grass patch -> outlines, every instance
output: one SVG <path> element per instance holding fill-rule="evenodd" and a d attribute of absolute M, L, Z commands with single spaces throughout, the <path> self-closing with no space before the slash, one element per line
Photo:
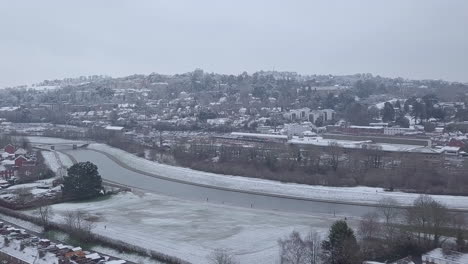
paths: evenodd
<path fill-rule="evenodd" d="M 50 240 L 55 241 L 59 241 L 66 244 L 71 245 L 79 245 L 82 249 L 87 250 L 93 250 L 91 249 L 95 247 L 101 245 L 97 243 L 83 241 L 76 238 L 70 235 L 59 230 L 53 229 L 47 231 L 43 233 L 44 237 Z"/>

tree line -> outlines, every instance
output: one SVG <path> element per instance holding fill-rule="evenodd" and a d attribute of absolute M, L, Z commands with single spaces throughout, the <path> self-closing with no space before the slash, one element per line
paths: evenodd
<path fill-rule="evenodd" d="M 412 205 L 406 208 L 401 207 L 396 200 L 389 198 L 382 199 L 375 210 L 364 215 L 356 222 L 347 219 L 335 221 L 329 229 L 328 233 L 324 236 L 314 230 L 303 236 L 297 230 L 278 240 L 279 254 L 279 264 L 359 264 L 365 261 L 391 262 L 406 258 L 411 259 L 420 259 L 421 254 L 440 247 L 461 252 L 468 252 L 466 240 L 468 234 L 466 218 L 465 214 L 450 212 L 446 206 L 425 195 L 422 195 L 415 199 Z M 212 264 L 239 264 L 235 255 L 226 249 L 217 249 L 208 257 Z"/>

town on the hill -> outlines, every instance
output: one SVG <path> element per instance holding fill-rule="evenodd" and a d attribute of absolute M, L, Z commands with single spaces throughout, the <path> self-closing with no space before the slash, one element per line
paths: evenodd
<path fill-rule="evenodd" d="M 0 89 L 0 188 L 0 215 L 6 223 L 0 223 L 0 233 L 4 239 L 0 252 L 0 258 L 19 263 L 109 263 L 205 263 L 206 259 L 218 264 L 235 263 L 236 257 L 247 263 L 262 256 L 273 257 L 281 263 L 425 263 L 463 263 L 467 256 L 465 215 L 468 205 L 468 84 L 435 80 L 412 80 L 360 74 L 342 76 L 326 75 L 301 75 L 294 72 L 263 71 L 236 75 L 209 73 L 197 68 L 193 72 L 171 75 L 154 74 L 122 77 L 94 76 L 45 81 L 35 84 Z M 210 203 L 245 207 L 232 217 L 235 223 L 241 223 L 249 214 L 264 217 L 265 212 L 254 209 L 273 209 L 278 211 L 267 230 L 268 249 L 259 249 L 258 244 L 241 246 L 234 234 L 219 242 L 214 234 L 181 235 L 181 228 L 174 228 L 139 205 L 156 202 L 160 206 L 169 199 L 154 197 L 154 193 L 196 200 L 197 206 L 206 206 L 194 213 L 194 218 L 222 216 L 224 207 L 209 207 Z M 319 215 L 315 220 L 325 218 L 335 219 L 333 224 L 317 224 L 317 232 L 304 236 L 294 230 L 282 230 L 288 211 Z M 179 252 L 170 246 L 175 233 L 188 241 Z M 158 237 L 138 237 L 152 234 L 156 221 L 169 232 Z M 234 233 L 241 237 L 253 236 L 253 231 L 237 227 Z M 205 245 L 216 242 L 235 247 L 234 251 Z M 172 184 L 193 188 L 184 193 L 172 190 Z M 135 215 L 144 215 L 141 226 L 130 224 Z M 349 245 L 345 248 L 335 245 L 335 235 Z M 15 226 L 15 221 L 32 223 L 40 232 L 26 225 Z M 265 198 L 277 200 L 278 206 L 263 202 Z M 296 226 L 303 231 L 308 225 L 299 221 Z M 325 209 L 313 209 L 312 203 L 319 203 Z M 334 257 L 348 262 L 329 262 Z M 123 229 L 134 237 L 124 238 Z M 302 260 L 295 262 L 291 260 L 293 254 Z M 184 216 L 181 208 L 174 217 Z M 121 210 L 129 210 L 122 220 Z M 185 208 L 182 202 L 169 201 Z M 161 210 L 171 210 L 166 203 Z"/>

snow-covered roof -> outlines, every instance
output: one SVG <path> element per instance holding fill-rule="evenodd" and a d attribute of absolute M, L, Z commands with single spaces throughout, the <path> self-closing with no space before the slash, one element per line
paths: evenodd
<path fill-rule="evenodd" d="M 14 155 L 7 152 L 3 152 L 2 154 L 1 152 L 1 157 L 3 158 L 7 158 L 12 155 Z"/>
<path fill-rule="evenodd" d="M 458 152 L 460 149 L 460 147 L 453 147 L 449 146 L 445 146 L 441 148 L 441 150 L 451 152 Z"/>
<path fill-rule="evenodd" d="M 85 256 L 86 258 L 94 260 L 101 259 L 101 256 L 97 253 L 93 253 Z"/>
<path fill-rule="evenodd" d="M 106 126 L 105 128 L 106 130 L 117 131 L 121 131 L 125 128 L 124 127 L 116 126 Z"/>
<path fill-rule="evenodd" d="M 369 149 L 369 147 L 376 147 L 383 151 L 396 152 L 406 152 L 419 153 L 436 154 L 440 154 L 443 150 L 420 146 L 418 145 L 390 144 L 388 143 L 373 143 L 370 141 L 357 141 L 343 140 L 325 139 L 321 137 L 300 138 L 294 137 L 287 142 L 294 144 L 308 144 L 320 146 L 328 146 L 332 143 L 336 143 L 340 146 L 344 148 L 361 149 Z"/>
<path fill-rule="evenodd" d="M 284 139 L 287 139 L 288 137 L 289 136 L 283 135 L 263 134 L 257 133 L 248 133 L 236 132 L 232 132 L 231 134 L 232 136 L 249 137 L 266 138 Z"/>
<path fill-rule="evenodd" d="M 437 248 L 427 253 L 422 255 L 422 260 L 428 262 L 435 262 L 435 260 L 444 261 L 446 261 L 443 263 L 452 264 L 464 264 L 468 263 L 468 254 L 461 253 L 456 251 L 444 250 L 440 248 Z"/>
<path fill-rule="evenodd" d="M 25 160 L 29 160 L 27 158 L 22 155 L 21 155 L 16 158 L 14 159 L 16 160 L 21 158 Z"/>
<path fill-rule="evenodd" d="M 15 164 L 14 160 L 4 160 L 0 162 L 4 165 L 14 165 Z"/>
<path fill-rule="evenodd" d="M 55 246 L 59 249 L 71 249 L 72 247 L 67 245 L 59 244 L 58 244 Z"/>
<path fill-rule="evenodd" d="M 127 262 L 124 260 L 109 260 L 111 261 L 106 261 L 105 264 L 124 264 Z"/>
<path fill-rule="evenodd" d="M 24 149 L 22 148 L 20 148 L 16 150 L 15 153 L 15 154 L 20 155 L 26 155 L 27 153 L 28 152 Z"/>

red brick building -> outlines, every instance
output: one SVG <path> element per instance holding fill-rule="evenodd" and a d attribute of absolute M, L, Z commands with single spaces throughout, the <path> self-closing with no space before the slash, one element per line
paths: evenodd
<path fill-rule="evenodd" d="M 14 154 L 16 150 L 16 149 L 13 145 L 9 144 L 6 146 L 5 145 L 4 151 L 10 154 Z"/>

